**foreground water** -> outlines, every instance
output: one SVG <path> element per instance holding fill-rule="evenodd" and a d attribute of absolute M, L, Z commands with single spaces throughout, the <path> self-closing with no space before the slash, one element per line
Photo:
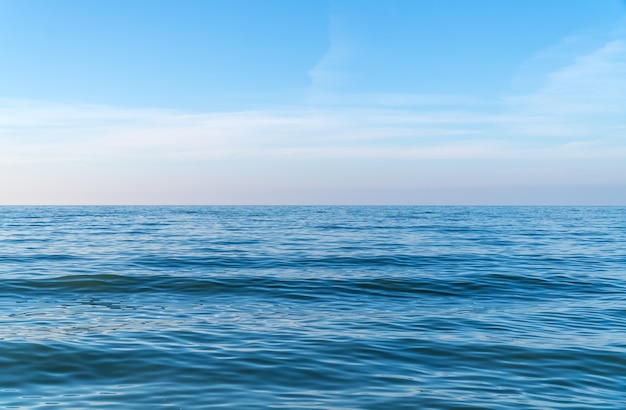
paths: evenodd
<path fill-rule="evenodd" d="M 222 406 L 235 408 L 396 409 L 626 409 L 626 208 L 605 207 L 1 207 L 0 212 L 0 408 L 168 408 L 198 409 Z"/>

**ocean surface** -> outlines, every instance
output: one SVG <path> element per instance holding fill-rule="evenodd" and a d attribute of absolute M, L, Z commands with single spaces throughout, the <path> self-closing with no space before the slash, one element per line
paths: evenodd
<path fill-rule="evenodd" d="M 249 409 L 626 409 L 626 208 L 611 207 L 0 207 L 0 409 L 166 408 L 197 409 L 218 408 Z"/>

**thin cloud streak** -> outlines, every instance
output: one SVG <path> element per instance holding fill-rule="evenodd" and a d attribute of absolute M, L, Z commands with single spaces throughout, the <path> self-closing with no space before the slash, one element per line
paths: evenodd
<path fill-rule="evenodd" d="M 311 104 L 285 109 L 233 112 L 189 113 L 172 110 L 123 108 L 105 106 L 60 104 L 42 101 L 0 100 L 0 163 L 56 162 L 61 161 L 96 162 L 127 158 L 209 159 L 294 157 L 313 158 L 466 158 L 617 158 L 625 156 L 624 123 L 626 116 L 626 41 L 620 38 L 609 41 L 593 52 L 578 58 L 571 64 L 547 75 L 545 83 L 534 92 L 485 103 L 464 96 L 402 95 L 365 95 L 357 103 L 357 96 L 335 98 L 328 104 Z"/>

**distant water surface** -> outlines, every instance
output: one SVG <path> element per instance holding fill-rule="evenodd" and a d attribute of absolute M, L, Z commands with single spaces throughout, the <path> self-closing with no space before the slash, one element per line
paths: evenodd
<path fill-rule="evenodd" d="M 110 408 L 154 409 L 158 408 L 421 409 L 626 409 L 626 207 L 267 207 L 0 207 L 0 408 L 27 409 Z"/>

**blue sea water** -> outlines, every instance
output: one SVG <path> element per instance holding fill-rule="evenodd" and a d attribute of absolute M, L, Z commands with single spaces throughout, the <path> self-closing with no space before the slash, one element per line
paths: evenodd
<path fill-rule="evenodd" d="M 260 207 L 0 207 L 0 409 L 158 408 L 421 409 L 626 409 L 626 207 Z"/>

